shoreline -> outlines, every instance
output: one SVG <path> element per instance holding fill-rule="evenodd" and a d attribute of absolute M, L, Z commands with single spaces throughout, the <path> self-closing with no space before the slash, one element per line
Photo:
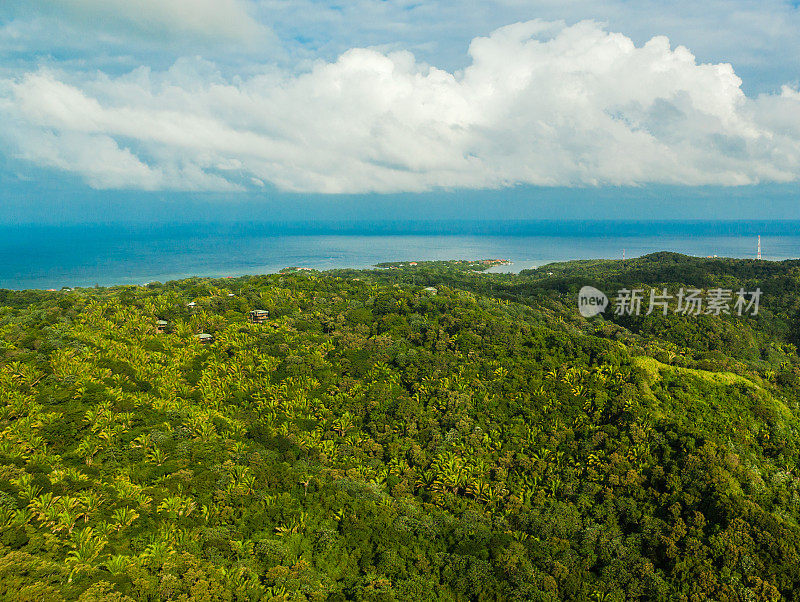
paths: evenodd
<path fill-rule="evenodd" d="M 123 278 L 110 282 L 106 280 L 92 284 L 67 283 L 57 287 L 49 286 L 12 287 L 0 285 L 0 290 L 19 292 L 26 291 L 49 292 L 70 292 L 74 290 L 101 288 L 111 288 L 128 286 L 145 287 L 151 284 L 158 284 L 195 278 L 216 280 L 233 279 L 283 274 L 312 273 L 322 274 L 339 270 L 389 270 L 396 269 L 413 270 L 426 267 L 432 264 L 447 264 L 453 266 L 460 266 L 467 271 L 490 274 L 519 274 L 522 270 L 535 269 L 547 265 L 564 263 L 572 261 L 619 261 L 620 257 L 572 257 L 555 260 L 486 259 L 476 260 L 459 259 L 382 262 L 365 265 L 338 265 L 319 268 L 310 266 L 288 266 L 281 268 L 243 272 L 216 273 L 212 270 L 204 274 L 192 273 L 163 274 L 140 279 L 129 277 L 127 281 Z M 676 251 L 668 251 L 695 258 L 712 260 L 742 260 L 755 259 L 751 257 L 693 255 Z M 775 257 L 764 256 L 760 261 L 769 262 L 800 261 L 800 257 Z M 626 260 L 633 260 L 652 253 L 644 253 L 635 255 L 629 255 Z M 483 269 L 472 270 L 468 266 L 489 265 Z"/>

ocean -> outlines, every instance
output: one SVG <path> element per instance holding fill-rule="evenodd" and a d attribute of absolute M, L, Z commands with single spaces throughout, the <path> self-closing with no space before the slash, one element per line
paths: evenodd
<path fill-rule="evenodd" d="M 290 265 L 323 270 L 337 268 L 367 268 L 384 261 L 500 258 L 512 260 L 511 266 L 499 266 L 495 271 L 518 271 L 556 261 L 601 258 L 629 258 L 664 250 L 699 256 L 756 258 L 757 236 L 761 234 L 763 259 L 780 260 L 800 257 L 800 221 L 753 222 L 677 221 L 497 221 L 301 223 L 241 223 L 72 225 L 68 226 L 0 225 L 0 288 L 18 289 L 104 286 L 165 281 L 195 276 L 217 277 L 272 273 Z"/>

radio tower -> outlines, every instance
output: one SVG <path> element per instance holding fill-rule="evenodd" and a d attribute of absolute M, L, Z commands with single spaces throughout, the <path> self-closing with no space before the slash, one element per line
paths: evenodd
<path fill-rule="evenodd" d="M 757 255 L 757 260 L 761 260 L 761 242 L 760 235 L 758 235 Z"/>

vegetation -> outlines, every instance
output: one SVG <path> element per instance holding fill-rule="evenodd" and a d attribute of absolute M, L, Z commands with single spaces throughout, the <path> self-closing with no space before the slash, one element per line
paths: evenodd
<path fill-rule="evenodd" d="M 485 259 L 483 260 L 460 260 L 430 261 L 418 262 L 414 261 L 404 262 L 386 262 L 377 264 L 376 267 L 381 268 L 397 269 L 402 268 L 408 269 L 417 268 L 429 270 L 439 268 L 449 268 L 464 271 L 484 271 L 494 266 L 511 264 L 509 260 L 497 259 Z"/>
<path fill-rule="evenodd" d="M 377 270 L 291 273 L 223 280 L 195 279 L 146 286 L 0 293 L 0 600 L 588 600 L 778 601 L 795 599 L 800 588 L 800 356 L 800 262 L 709 260 L 659 253 L 637 260 L 555 264 L 518 275 L 490 274 L 444 262 Z M 586 283 L 608 292 L 623 287 L 720 287 L 764 291 L 758 316 L 605 315 L 586 320 L 577 313 L 576 293 Z M 249 323 L 249 311 L 269 310 L 265 324 Z M 203 344 L 193 334 L 213 334 L 213 343 Z M 170 323 L 166 334 L 155 331 L 158 319 Z"/>

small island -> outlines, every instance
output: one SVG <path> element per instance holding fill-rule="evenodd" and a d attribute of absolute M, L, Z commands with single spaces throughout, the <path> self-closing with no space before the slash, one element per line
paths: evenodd
<path fill-rule="evenodd" d="M 403 269 L 426 268 L 453 268 L 468 271 L 484 271 L 492 267 L 499 265 L 510 265 L 512 262 L 508 259 L 481 259 L 479 260 L 447 260 L 421 261 L 387 262 L 378 263 L 375 267 L 386 269 Z"/>

